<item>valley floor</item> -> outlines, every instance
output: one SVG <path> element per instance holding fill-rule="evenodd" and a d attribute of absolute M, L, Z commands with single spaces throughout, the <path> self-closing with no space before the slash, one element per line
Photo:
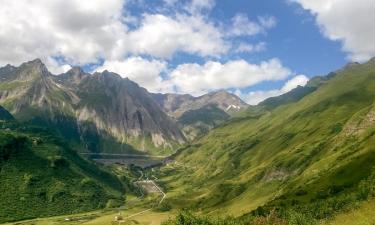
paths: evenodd
<path fill-rule="evenodd" d="M 101 225 L 124 224 L 158 225 L 176 215 L 177 211 L 174 210 L 166 212 L 160 212 L 140 207 L 136 207 L 131 209 L 103 211 L 97 211 L 79 214 L 54 217 L 31 220 L 13 223 L 7 223 L 3 225 L 71 225 L 75 224 L 88 225 Z M 359 208 L 338 215 L 331 220 L 323 221 L 321 225 L 375 225 L 375 199 L 362 204 Z M 124 221 L 119 222 L 115 221 L 115 217 L 119 215 L 119 212 L 124 217 Z"/>
<path fill-rule="evenodd" d="M 158 225 L 169 218 L 173 216 L 174 212 L 158 212 L 151 210 L 145 212 L 140 214 L 138 213 L 148 210 L 145 208 L 135 208 L 130 210 L 110 211 L 98 211 L 80 214 L 54 217 L 31 220 L 12 223 L 7 223 L 3 225 L 70 225 L 76 224 L 87 225 L 100 225 L 123 224 L 131 224 L 154 225 Z M 116 221 L 115 217 L 119 215 L 119 211 L 124 218 L 131 217 L 122 221 Z"/>
<path fill-rule="evenodd" d="M 157 209 L 162 204 L 166 196 L 166 195 L 154 180 L 150 180 L 144 176 L 143 172 L 140 169 L 141 175 L 135 183 L 140 189 L 142 196 L 138 197 L 132 195 L 128 195 L 126 204 L 116 209 L 105 209 L 91 212 L 45 218 L 41 218 L 16 222 L 10 223 L 6 223 L 3 225 L 71 225 L 75 224 L 88 225 L 100 225 L 125 224 L 158 225 L 167 220 L 175 215 L 177 211 L 173 210 L 166 212 L 162 212 Z"/>

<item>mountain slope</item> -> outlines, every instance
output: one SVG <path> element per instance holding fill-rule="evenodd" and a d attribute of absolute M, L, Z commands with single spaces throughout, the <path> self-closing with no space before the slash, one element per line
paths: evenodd
<path fill-rule="evenodd" d="M 361 188 L 375 183 L 373 164 L 375 157 L 375 88 L 375 59 L 363 65 L 353 65 L 337 72 L 335 76 L 320 84 L 316 90 L 292 101 L 283 102 L 274 108 L 255 116 L 251 114 L 227 123 L 213 130 L 209 134 L 181 152 L 176 158 L 176 163 L 161 169 L 161 175 L 175 174 L 164 178 L 165 185 L 171 192 L 170 201 L 177 206 L 184 205 L 196 210 L 218 214 L 243 215 L 263 205 L 265 211 L 274 208 L 295 210 L 315 220 L 329 216 L 337 210 L 344 209 L 357 201 L 371 197 L 371 190 L 360 196 Z M 262 213 L 260 208 L 256 213 Z"/>
<path fill-rule="evenodd" d="M 1 195 L 0 202 L 0 222 L 11 221 L 47 216 L 74 213 L 102 208 L 116 202 L 121 205 L 124 202 L 122 196 L 124 191 L 121 182 L 114 176 L 91 163 L 79 157 L 76 152 L 71 149 L 67 143 L 51 135 L 49 131 L 43 128 L 33 127 L 29 127 L 24 124 L 20 124 L 15 121 L 9 122 L 0 121 L 0 191 Z"/>
<path fill-rule="evenodd" d="M 246 108 L 249 106 L 238 97 L 232 94 L 225 91 L 218 91 L 203 95 L 198 97 L 194 97 L 187 94 L 183 95 L 175 94 L 152 94 L 157 103 L 170 115 L 176 118 L 178 118 L 184 113 L 190 110 L 196 110 L 206 106 L 213 105 L 217 106 L 220 109 L 228 113 L 228 114 L 237 112 Z"/>
<path fill-rule="evenodd" d="M 188 140 L 193 140 L 205 134 L 210 130 L 223 122 L 227 121 L 231 117 L 245 110 L 249 106 L 238 97 L 225 91 L 217 91 L 197 97 L 192 96 L 187 94 L 183 95 L 175 94 L 152 94 L 155 100 L 164 110 L 168 114 L 172 117 L 176 118 Z"/>
<path fill-rule="evenodd" d="M 189 110 L 183 113 L 178 119 L 178 123 L 182 125 L 184 133 L 188 139 L 193 140 L 208 133 L 212 129 L 222 123 L 230 119 L 230 115 L 225 112 L 215 105 L 209 105 L 193 110 Z"/>
<path fill-rule="evenodd" d="M 185 142 L 183 135 L 174 121 L 167 116 L 147 91 L 128 79 L 123 79 L 118 75 L 106 71 L 102 73 L 88 74 L 78 68 L 74 68 L 66 73 L 55 77 L 49 73 L 43 63 L 39 60 L 34 60 L 17 67 L 7 66 L 0 69 L 0 103 L 18 119 L 24 121 L 53 128 L 62 136 L 77 143 L 84 143 L 88 151 L 95 152 L 132 152 L 136 150 L 151 153 L 169 154 L 179 145 Z"/>

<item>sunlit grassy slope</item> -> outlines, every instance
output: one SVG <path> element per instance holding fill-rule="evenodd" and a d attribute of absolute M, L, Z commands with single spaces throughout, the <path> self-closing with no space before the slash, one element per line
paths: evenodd
<path fill-rule="evenodd" d="M 352 193 L 358 193 L 358 184 L 373 173 L 375 158 L 375 59 L 363 65 L 351 65 L 325 78 L 314 79 L 306 86 L 315 88 L 298 94 L 298 98 L 289 96 L 287 101 L 273 101 L 271 107 L 253 108 L 257 112 L 248 111 L 244 117 L 233 120 L 213 130 L 209 134 L 185 149 L 176 158 L 176 162 L 164 168 L 159 172 L 164 176 L 163 184 L 169 192 L 169 202 L 176 207 L 184 207 L 212 215 L 243 215 L 263 205 L 267 207 L 290 208 L 303 211 L 302 206 L 319 205 L 324 200 L 328 204 Z M 338 203 L 337 211 L 362 198 L 355 195 L 352 199 Z M 315 220 L 329 216 L 332 212 L 325 213 L 324 209 L 317 209 L 323 211 L 312 213 Z M 370 177 L 368 182 L 362 186 L 370 185 L 372 181 Z"/>
<path fill-rule="evenodd" d="M 375 202 L 373 199 L 372 201 L 366 202 L 357 208 L 349 211 L 344 212 L 338 215 L 334 218 L 323 223 L 321 224 L 328 225 L 354 225 L 352 224 L 361 225 L 374 225 L 375 223 Z"/>

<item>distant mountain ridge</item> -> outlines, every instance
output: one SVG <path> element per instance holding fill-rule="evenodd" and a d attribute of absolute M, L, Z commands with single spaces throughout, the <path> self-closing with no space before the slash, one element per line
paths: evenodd
<path fill-rule="evenodd" d="M 210 105 L 214 105 L 220 109 L 228 113 L 228 114 L 240 111 L 245 109 L 249 106 L 237 96 L 226 91 L 216 91 L 197 97 L 187 94 L 179 95 L 181 94 L 152 94 L 157 103 L 170 115 L 177 118 L 181 116 L 184 113 L 190 110 L 195 110 Z"/>
<path fill-rule="evenodd" d="M 181 95 L 179 94 L 153 94 L 153 97 L 158 104 L 164 109 L 167 114 L 176 119 L 182 128 L 183 131 L 188 140 L 193 140 L 205 134 L 210 130 L 238 113 L 245 111 L 248 107 L 248 105 L 235 95 L 225 91 L 216 91 L 197 97 L 186 94 Z"/>
<path fill-rule="evenodd" d="M 18 67 L 7 65 L 0 69 L 0 104 L 14 115 L 16 119 L 25 122 L 46 126 L 55 130 L 62 136 L 74 142 L 82 144 L 85 151 L 94 152 L 123 153 L 129 153 L 142 151 L 148 154 L 161 154 L 168 155 L 188 140 L 194 139 L 228 118 L 231 114 L 246 108 L 247 104 L 236 96 L 224 91 L 214 92 L 198 97 L 188 95 L 168 94 L 152 94 L 134 82 L 117 74 L 106 71 L 91 74 L 84 72 L 80 67 L 74 67 L 65 73 L 56 76 L 51 74 L 39 58 L 22 64 Z M 208 119 L 209 123 L 202 122 L 201 113 L 196 113 L 195 110 L 213 112 Z M 178 119 L 183 116 L 189 119 L 189 128 L 194 129 L 193 133 L 186 130 L 186 124 L 182 124 Z M 196 122 L 192 119 L 197 114 Z"/>

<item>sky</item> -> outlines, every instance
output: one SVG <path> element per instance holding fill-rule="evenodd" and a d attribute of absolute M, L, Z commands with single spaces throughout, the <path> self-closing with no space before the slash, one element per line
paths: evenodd
<path fill-rule="evenodd" d="M 67 71 L 73 66 L 80 66 L 89 73 L 108 70 L 129 78 L 152 92 L 189 94 L 197 96 L 216 90 L 227 90 L 237 95 L 250 104 L 256 104 L 269 97 L 280 95 L 300 85 L 305 85 L 311 77 L 325 74 L 338 69 L 350 61 L 365 62 L 375 55 L 375 29 L 373 24 L 375 20 L 375 0 L 369 0 L 121 0 L 20 0 L 14 1 L 0 0 L 0 65 L 10 64 L 15 65 L 38 58 L 42 59 L 50 71 L 56 75 Z"/>

